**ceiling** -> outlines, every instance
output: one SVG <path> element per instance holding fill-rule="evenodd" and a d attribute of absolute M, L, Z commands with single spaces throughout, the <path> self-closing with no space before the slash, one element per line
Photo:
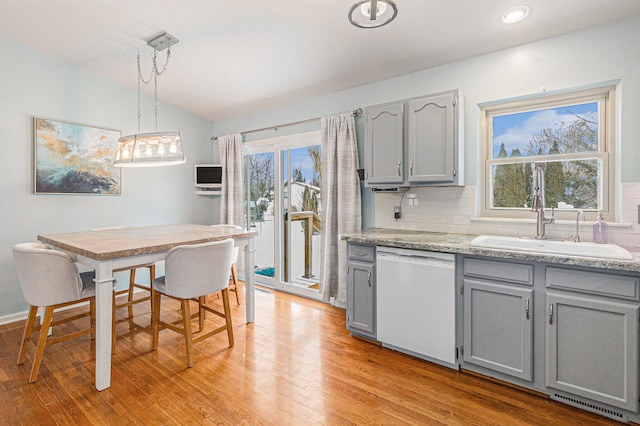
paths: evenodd
<path fill-rule="evenodd" d="M 250 113 L 409 73 L 640 14 L 640 0 L 525 0 L 533 11 L 527 20 L 511 25 L 503 24 L 498 18 L 507 8 L 522 3 L 516 0 L 395 0 L 400 13 L 392 23 L 378 29 L 359 29 L 348 23 L 347 12 L 355 0 L 192 0 L 182 2 L 160 0 L 0 0 L 0 35 L 133 89 L 137 85 L 136 54 L 141 51 L 143 74 L 149 76 L 152 50 L 145 42 L 165 31 L 180 40 L 171 50 L 171 60 L 166 72 L 158 80 L 160 100 L 211 121 Z M 153 87 L 143 86 L 143 92 L 153 96 Z M 162 67 L 165 52 L 159 52 L 158 61 Z"/>

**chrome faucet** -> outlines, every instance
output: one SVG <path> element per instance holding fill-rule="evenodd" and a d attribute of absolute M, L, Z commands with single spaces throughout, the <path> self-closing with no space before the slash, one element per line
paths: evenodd
<path fill-rule="evenodd" d="M 579 224 L 580 216 L 582 216 L 583 221 L 586 220 L 584 212 L 582 210 L 578 210 L 576 216 L 576 229 L 575 233 L 570 235 L 565 238 L 566 241 L 570 241 L 579 242 L 581 241 L 579 231 Z"/>
<path fill-rule="evenodd" d="M 554 210 L 553 206 L 551 217 L 545 217 L 544 196 L 544 173 L 541 165 L 536 163 L 533 175 L 533 186 L 534 192 L 532 202 L 532 211 L 537 213 L 536 239 L 546 239 L 545 232 L 545 225 L 555 223 Z"/>
<path fill-rule="evenodd" d="M 576 233 L 570 235 L 565 238 L 565 241 L 573 241 L 577 243 L 581 242 L 580 241 L 580 217 L 582 214 L 582 220 L 585 220 L 584 213 L 581 209 L 576 212 Z"/>

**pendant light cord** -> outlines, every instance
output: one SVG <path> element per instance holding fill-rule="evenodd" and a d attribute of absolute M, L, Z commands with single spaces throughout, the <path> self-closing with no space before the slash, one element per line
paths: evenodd
<path fill-rule="evenodd" d="M 157 133 L 158 123 L 158 94 L 157 77 L 165 72 L 171 56 L 171 49 L 170 46 L 167 50 L 167 54 L 164 65 L 161 71 L 158 70 L 157 59 L 157 49 L 154 49 L 152 57 L 152 67 L 151 74 L 147 80 L 142 76 L 140 52 L 138 49 L 137 59 L 138 79 L 137 89 L 138 99 L 138 110 L 137 114 L 138 118 L 138 133 L 140 133 L 141 123 L 141 83 L 147 84 L 151 83 L 152 78 L 154 82 L 155 113 L 155 127 Z"/>

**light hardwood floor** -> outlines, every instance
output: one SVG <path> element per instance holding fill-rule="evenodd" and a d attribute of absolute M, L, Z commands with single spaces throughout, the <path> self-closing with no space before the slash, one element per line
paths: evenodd
<path fill-rule="evenodd" d="M 310 425 L 438 425 L 620 425 L 606 418 L 404 355 L 351 337 L 345 328 L 345 310 L 282 293 L 257 291 L 256 296 L 256 323 L 246 324 L 244 306 L 233 305 L 235 346 L 228 349 L 225 334 L 195 344 L 195 366 L 187 370 L 183 340 L 175 332 L 161 331 L 158 352 L 150 352 L 151 341 L 147 330 L 130 333 L 128 321 L 120 321 L 117 326 L 118 339 L 112 367 L 112 387 L 99 393 L 94 388 L 94 349 L 88 336 L 59 344 L 47 349 L 37 383 L 28 384 L 27 379 L 35 347 L 31 345 L 25 364 L 17 367 L 15 361 L 24 322 L 0 326 L 0 425 L 92 424 L 145 425 L 185 424 Z M 149 305 L 137 304 L 135 322 L 141 325 L 150 323 Z M 163 316 L 168 314 L 165 308 L 178 310 L 179 306 L 166 298 L 163 302 Z M 219 321 L 211 316 L 207 321 Z"/>

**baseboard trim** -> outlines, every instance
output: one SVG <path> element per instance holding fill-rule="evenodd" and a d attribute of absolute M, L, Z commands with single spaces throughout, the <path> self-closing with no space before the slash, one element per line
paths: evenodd
<path fill-rule="evenodd" d="M 22 321 L 27 319 L 28 314 L 28 310 L 25 310 L 25 311 L 14 313 L 7 315 L 1 316 L 0 319 L 0 325 L 4 325 L 16 322 Z"/>
<path fill-rule="evenodd" d="M 0 325 L 4 325 L 25 320 L 27 319 L 28 315 L 28 309 L 23 311 L 2 316 L 0 316 Z M 65 307 L 60 309 L 60 311 L 64 311 L 64 310 L 76 308 L 76 307 L 88 304 L 88 302 L 83 302 L 83 304 L 78 304 Z M 134 289 L 134 294 L 139 292 L 146 291 L 141 289 Z"/>

